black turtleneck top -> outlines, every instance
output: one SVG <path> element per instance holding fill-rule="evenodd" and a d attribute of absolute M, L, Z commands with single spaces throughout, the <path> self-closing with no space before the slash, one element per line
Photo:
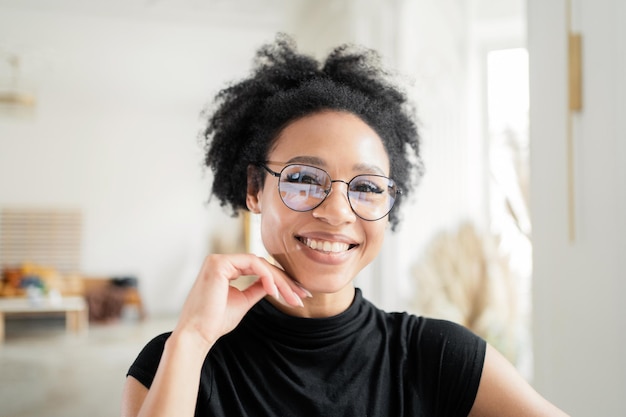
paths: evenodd
<path fill-rule="evenodd" d="M 250 310 L 235 330 L 219 339 L 208 354 L 202 369 L 195 416 L 318 416 L 322 417 L 353 416 L 399 417 L 404 416 L 467 416 L 473 404 L 480 380 L 487 344 L 468 330 L 454 323 L 418 317 L 404 313 L 386 313 L 365 300 L 358 288 L 353 303 L 345 312 L 333 317 L 314 319 L 294 317 L 282 313 L 264 299 Z M 127 373 L 149 388 L 156 372 L 169 332 L 149 341 Z"/>

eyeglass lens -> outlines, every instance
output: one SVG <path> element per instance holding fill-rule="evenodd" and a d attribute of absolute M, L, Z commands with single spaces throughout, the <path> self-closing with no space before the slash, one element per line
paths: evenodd
<path fill-rule="evenodd" d="M 286 166 L 280 173 L 279 182 L 279 190 L 281 198 L 287 207 L 296 211 L 309 211 L 320 205 L 331 192 L 332 181 L 328 173 L 319 168 L 307 165 L 294 164 Z M 348 199 L 353 211 L 360 217 L 366 220 L 377 220 L 387 215 L 393 206 L 397 193 L 397 188 L 393 180 L 383 176 L 375 175 L 360 175 L 353 178 L 348 184 Z"/>

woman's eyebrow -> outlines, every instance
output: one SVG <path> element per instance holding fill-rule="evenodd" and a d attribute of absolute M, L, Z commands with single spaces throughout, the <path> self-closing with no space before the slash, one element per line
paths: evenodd
<path fill-rule="evenodd" d="M 387 175 L 379 166 L 372 164 L 362 163 L 361 163 L 353 165 L 353 170 L 357 172 L 361 172 L 376 173 L 382 175 Z"/>
<path fill-rule="evenodd" d="M 313 156 L 297 156 L 288 160 L 286 164 L 295 163 L 301 163 L 313 165 L 322 168 L 326 168 L 327 164 L 325 160 L 321 158 Z M 375 173 L 381 175 L 387 175 L 382 168 L 378 166 L 373 164 L 363 163 L 356 163 L 352 168 L 354 172 L 365 173 Z"/>
<path fill-rule="evenodd" d="M 297 156 L 288 160 L 287 163 L 303 163 L 317 166 L 322 167 L 326 167 L 327 165 L 324 159 L 318 157 L 312 156 Z"/>

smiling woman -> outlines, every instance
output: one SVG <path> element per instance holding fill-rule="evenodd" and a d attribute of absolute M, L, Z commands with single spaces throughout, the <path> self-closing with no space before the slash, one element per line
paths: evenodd
<path fill-rule="evenodd" d="M 221 91 L 206 132 L 206 163 L 214 172 L 213 194 L 235 211 L 243 209 L 259 215 L 261 239 L 273 262 L 248 254 L 207 256 L 173 331 L 156 337 L 145 347 L 129 370 L 122 406 L 124 416 L 498 416 L 507 415 L 560 416 L 564 415 L 532 390 L 503 357 L 480 338 L 458 324 L 400 313 L 386 313 L 365 299 L 352 280 L 379 254 L 386 229 L 399 223 L 400 190 L 408 195 L 421 175 L 418 134 L 403 93 L 390 83 L 374 52 L 345 46 L 335 49 L 323 64 L 297 52 L 289 38 L 279 36 L 275 44 L 260 48 L 252 76 Z M 229 284 L 244 274 L 259 277 L 251 286 L 241 290 Z"/>

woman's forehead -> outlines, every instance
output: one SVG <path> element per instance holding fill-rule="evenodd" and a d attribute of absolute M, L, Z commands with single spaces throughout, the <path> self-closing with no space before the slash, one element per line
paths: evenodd
<path fill-rule="evenodd" d="M 382 140 L 374 130 L 358 117 L 350 113 L 334 111 L 324 111 L 295 120 L 285 127 L 275 141 L 267 159 L 274 161 L 279 160 L 286 163 L 304 163 L 329 168 L 338 164 L 351 167 L 355 170 L 368 172 L 375 171 L 385 174 L 389 172 L 389 159 Z"/>

